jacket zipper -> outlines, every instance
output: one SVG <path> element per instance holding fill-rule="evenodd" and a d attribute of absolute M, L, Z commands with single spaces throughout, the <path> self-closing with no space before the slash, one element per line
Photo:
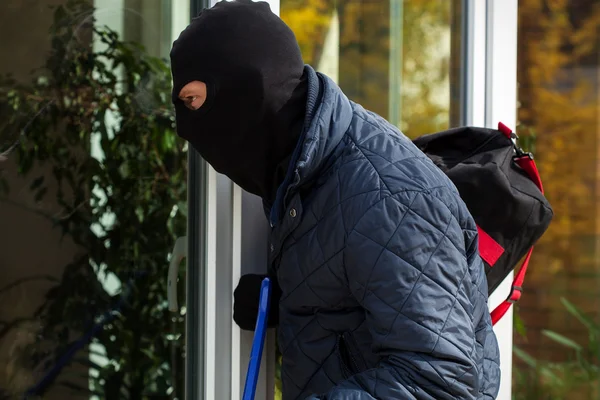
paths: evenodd
<path fill-rule="evenodd" d="M 345 358 L 349 358 L 347 349 L 345 347 L 343 337 L 342 335 L 339 335 L 337 339 L 337 346 L 338 350 L 337 353 L 339 362 L 342 369 L 342 372 L 344 379 L 350 378 L 353 374 L 349 368 L 347 364 L 348 364 Z"/>
<path fill-rule="evenodd" d="M 350 375 L 348 377 L 366 370 L 366 364 L 360 353 L 358 346 L 351 333 L 346 332 L 338 337 L 338 345 L 340 356 L 340 361 L 345 373 Z M 347 360 L 344 359 L 344 355 L 345 357 Z"/>

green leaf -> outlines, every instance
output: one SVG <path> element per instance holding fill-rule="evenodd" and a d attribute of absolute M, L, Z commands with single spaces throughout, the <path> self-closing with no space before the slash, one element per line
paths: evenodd
<path fill-rule="evenodd" d="M 570 314 L 579 320 L 583 325 L 587 327 L 590 332 L 596 335 L 600 334 L 600 328 L 592 319 L 585 315 L 573 304 L 566 299 L 561 297 L 561 302 Z"/>
<path fill-rule="evenodd" d="M 530 367 L 535 369 L 536 367 L 537 369 L 537 361 L 531 356 L 527 353 L 516 346 L 514 346 L 513 349 L 514 354 L 520 359 L 524 362 Z"/>
<path fill-rule="evenodd" d="M 536 371 L 543 376 L 548 378 L 552 381 L 559 385 L 563 384 L 562 380 L 559 376 L 555 374 L 549 366 L 543 364 L 535 359 L 527 353 L 516 346 L 513 346 L 513 351 L 515 355 L 531 368 Z"/>
<path fill-rule="evenodd" d="M 156 354 L 152 350 L 145 348 L 139 350 L 151 360 L 156 360 L 157 358 Z"/>
<path fill-rule="evenodd" d="M 564 346 L 572 349 L 579 352 L 584 348 L 574 341 L 562 335 L 552 331 L 546 330 L 542 330 L 542 334 L 554 341 Z"/>
<path fill-rule="evenodd" d="M 539 369 L 539 373 L 543 376 L 550 379 L 555 385 L 560 386 L 564 385 L 564 381 L 558 375 L 554 373 L 550 367 L 546 366 L 540 366 Z"/>
<path fill-rule="evenodd" d="M 527 337 L 527 333 L 525 325 L 522 318 L 521 318 L 519 313 L 515 311 L 514 316 L 514 328 L 518 335 L 522 337 L 525 341 Z"/>

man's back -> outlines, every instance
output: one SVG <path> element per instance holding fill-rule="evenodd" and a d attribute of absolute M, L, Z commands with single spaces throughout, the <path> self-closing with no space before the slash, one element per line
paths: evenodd
<path fill-rule="evenodd" d="M 327 399 L 415 398 L 420 399 L 495 398 L 499 384 L 498 350 L 488 313 L 485 275 L 477 249 L 477 233 L 475 224 L 453 185 L 441 171 L 403 135 L 381 118 L 348 101 L 334 83 L 311 72 L 311 91 L 321 82 L 321 96 L 310 107 L 314 115 L 297 162 L 297 194 L 289 197 L 283 220 L 273 231 L 272 267 L 276 270 L 281 288 L 279 343 L 283 356 L 282 380 L 285 400 L 328 392 Z"/>

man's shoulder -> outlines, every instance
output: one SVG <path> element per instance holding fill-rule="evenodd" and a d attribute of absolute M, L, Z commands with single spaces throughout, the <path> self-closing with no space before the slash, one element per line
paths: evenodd
<path fill-rule="evenodd" d="M 353 117 L 345 139 L 345 147 L 342 158 L 346 161 L 352 162 L 340 171 L 352 179 L 347 179 L 345 183 L 354 185 L 368 180 L 390 194 L 406 191 L 429 191 L 433 189 L 442 187 L 453 190 L 454 186 L 444 172 L 439 169 L 426 155 L 413 144 L 412 140 L 405 135 L 397 128 L 380 116 L 363 108 L 359 105 L 353 103 Z"/>
<path fill-rule="evenodd" d="M 330 188 L 335 186 L 335 196 L 329 197 L 328 202 L 340 201 L 355 214 L 360 214 L 385 198 L 392 197 L 398 202 L 409 206 L 416 193 L 420 192 L 431 198 L 432 203 L 450 211 L 464 229 L 470 229 L 474 224 L 470 219 L 468 211 L 455 186 L 444 172 L 437 167 L 426 155 L 415 146 L 409 138 L 378 115 L 365 110 L 359 105 L 353 104 L 354 109 L 352 122 L 342 141 L 336 156 L 337 167 L 331 170 L 332 175 L 325 179 L 331 183 Z"/>

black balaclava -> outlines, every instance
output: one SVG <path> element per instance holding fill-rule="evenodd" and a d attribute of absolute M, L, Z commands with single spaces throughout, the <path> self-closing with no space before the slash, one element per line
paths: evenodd
<path fill-rule="evenodd" d="M 214 169 L 226 175 L 244 189 L 271 202 L 287 171 L 289 162 L 302 130 L 306 108 L 307 84 L 302 57 L 294 34 L 281 19 L 271 12 L 267 3 L 237 0 L 230 2 L 221 2 L 203 12 L 185 29 L 174 43 L 171 52 L 171 66 L 174 84 L 173 97 L 178 135 L 187 140 Z M 205 82 L 207 86 L 207 100 L 198 110 L 189 110 L 178 97 L 180 90 L 188 83 L 195 80 Z"/>

